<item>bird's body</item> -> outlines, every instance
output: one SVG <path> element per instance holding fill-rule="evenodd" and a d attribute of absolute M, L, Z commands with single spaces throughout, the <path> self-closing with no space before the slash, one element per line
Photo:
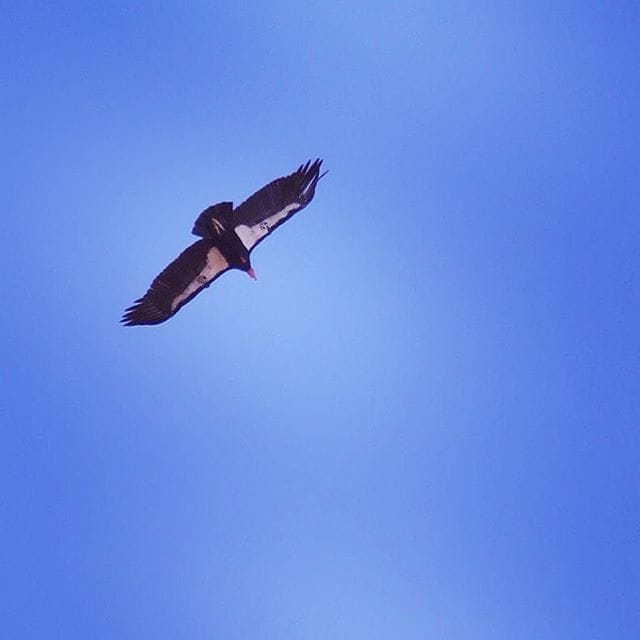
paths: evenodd
<path fill-rule="evenodd" d="M 222 202 L 208 207 L 196 219 L 192 233 L 200 238 L 186 249 L 155 278 L 146 294 L 126 310 L 121 322 L 128 326 L 159 324 L 168 319 L 201 291 L 209 286 L 222 274 L 231 269 L 240 269 L 255 277 L 250 261 L 250 254 L 253 248 L 281 224 L 306 206 L 313 199 L 317 182 L 322 177 L 320 173 L 321 159 L 312 163 L 308 162 L 291 175 L 272 181 L 234 209 L 232 202 Z"/>

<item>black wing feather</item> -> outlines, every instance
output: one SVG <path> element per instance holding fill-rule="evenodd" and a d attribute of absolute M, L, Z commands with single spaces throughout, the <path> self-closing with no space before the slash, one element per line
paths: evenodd
<path fill-rule="evenodd" d="M 211 241 L 202 239 L 195 242 L 186 249 L 157 276 L 144 296 L 135 301 L 133 305 L 126 309 L 121 321 L 126 326 L 160 324 L 176 313 L 178 309 L 200 291 L 196 291 L 178 307 L 172 310 L 172 304 L 176 297 L 180 295 L 203 269 L 207 261 L 207 254 L 212 245 Z"/>
<path fill-rule="evenodd" d="M 271 182 L 259 190 L 234 209 L 234 224 L 243 224 L 250 227 L 263 221 L 292 203 L 300 203 L 300 207 L 296 212 L 305 207 L 314 197 L 316 185 L 321 176 L 320 171 L 322 160 L 316 159 L 312 164 L 310 160 L 288 176 L 279 178 Z"/>

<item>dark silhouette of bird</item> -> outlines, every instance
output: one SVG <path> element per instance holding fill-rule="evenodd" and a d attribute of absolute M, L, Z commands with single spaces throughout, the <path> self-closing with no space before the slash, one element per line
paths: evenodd
<path fill-rule="evenodd" d="M 154 279 L 147 292 L 126 309 L 121 321 L 126 326 L 159 324 L 167 320 L 200 292 L 211 285 L 220 275 L 232 269 L 239 269 L 256 279 L 250 260 L 251 251 L 278 227 L 308 205 L 313 199 L 318 181 L 326 174 L 320 174 L 321 160 L 307 162 L 290 175 L 276 179 L 259 190 L 234 209 L 232 202 L 220 202 L 205 209 L 196 219 L 192 233 L 200 238 L 186 249 Z"/>

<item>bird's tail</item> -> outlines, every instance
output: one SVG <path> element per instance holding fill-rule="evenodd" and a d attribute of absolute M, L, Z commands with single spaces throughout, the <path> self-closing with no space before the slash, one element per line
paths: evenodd
<path fill-rule="evenodd" d="M 234 205 L 230 202 L 221 202 L 209 207 L 200 214 L 196 220 L 192 232 L 193 234 L 200 237 L 214 239 L 220 236 L 224 230 L 224 225 L 231 215 Z"/>

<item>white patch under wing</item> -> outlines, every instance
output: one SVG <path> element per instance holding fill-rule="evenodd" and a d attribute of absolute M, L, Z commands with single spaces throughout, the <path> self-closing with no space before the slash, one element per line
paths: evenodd
<path fill-rule="evenodd" d="M 213 247 L 208 251 L 206 264 L 200 272 L 181 294 L 174 299 L 172 303 L 172 311 L 176 309 L 182 302 L 213 279 L 217 275 L 222 271 L 228 268 L 229 264 L 221 253 L 217 247 Z"/>
<path fill-rule="evenodd" d="M 293 212 L 301 207 L 300 203 L 294 202 L 260 222 L 250 227 L 246 225 L 239 225 L 235 227 L 235 231 L 247 250 L 251 250 L 256 245 L 259 240 L 268 235 L 272 227 L 282 220 L 286 218 Z"/>

